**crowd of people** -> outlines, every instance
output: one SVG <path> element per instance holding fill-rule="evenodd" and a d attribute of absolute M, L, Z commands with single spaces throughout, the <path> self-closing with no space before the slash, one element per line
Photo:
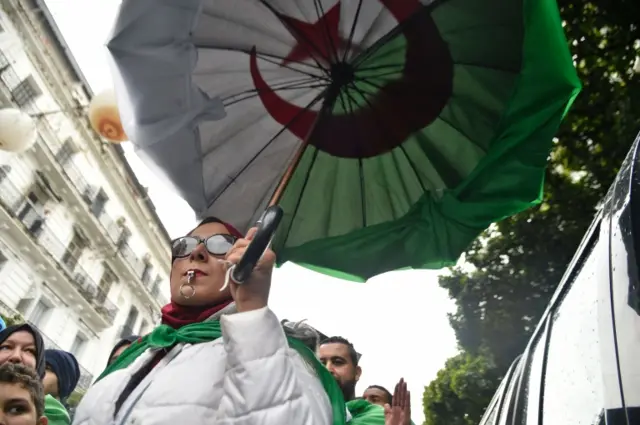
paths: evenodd
<path fill-rule="evenodd" d="M 362 373 L 359 354 L 348 340 L 338 336 L 320 339 L 318 331 L 303 322 L 280 321 L 267 305 L 275 254 L 267 249 L 247 282 L 239 284 L 230 279 L 229 268 L 240 260 L 255 233 L 253 228 L 245 237 L 228 224 L 215 218 L 208 218 L 187 234 L 172 243 L 171 302 L 162 309 L 162 323 L 148 335 L 128 337 L 118 342 L 109 354 L 106 368 L 85 394 L 73 416 L 74 425 L 167 424 L 219 424 L 382 425 L 410 425 L 410 395 L 404 380 L 400 380 L 392 393 L 379 385 L 369 386 L 361 396 L 356 396 L 356 385 Z M 0 331 L 0 425 L 71 424 L 71 417 L 65 403 L 80 378 L 78 363 L 72 354 L 59 350 L 46 350 L 39 331 L 27 323 L 8 327 Z"/>
<path fill-rule="evenodd" d="M 29 324 L 21 324 L 6 327 L 0 330 L 0 395 L 0 404 L 5 407 L 0 414 L 0 425 L 19 425 L 36 423 L 31 421 L 24 422 L 19 413 L 29 414 L 42 411 L 50 425 L 69 425 L 70 417 L 66 404 L 67 399 L 73 392 L 77 385 L 80 378 L 80 370 L 76 358 L 70 353 L 55 349 L 45 349 L 43 340 L 38 330 Z M 25 399 L 31 403 L 29 409 L 10 408 L 12 391 L 8 387 L 22 386 L 21 395 L 25 389 L 33 397 Z M 33 387 L 32 378 L 37 378 L 39 385 Z"/>

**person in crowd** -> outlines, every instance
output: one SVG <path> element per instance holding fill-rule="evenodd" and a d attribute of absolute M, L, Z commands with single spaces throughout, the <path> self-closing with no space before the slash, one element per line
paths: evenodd
<path fill-rule="evenodd" d="M 41 380 L 45 374 L 44 347 L 44 342 L 38 330 L 28 324 L 10 325 L 0 332 L 0 365 L 7 363 L 22 364 L 35 370 Z"/>
<path fill-rule="evenodd" d="M 320 342 L 318 349 L 318 357 L 320 361 L 329 371 L 336 380 L 341 389 L 346 402 L 353 401 L 356 397 L 356 385 L 361 375 L 362 371 L 358 363 L 358 356 L 353 344 L 343 337 L 338 336 L 334 336 L 325 339 Z"/>
<path fill-rule="evenodd" d="M 64 403 L 75 389 L 80 378 L 80 370 L 78 362 L 73 354 L 62 350 L 52 349 L 46 349 L 45 354 L 46 370 L 45 377 L 43 381 L 46 394 L 50 395 Z"/>
<path fill-rule="evenodd" d="M 309 349 L 292 334 L 288 339 L 283 327 L 268 306 L 268 300 L 275 255 L 270 249 L 260 258 L 251 276 L 241 286 L 229 278 L 229 266 L 239 262 L 255 232 L 252 228 L 245 238 L 231 226 L 214 217 L 202 221 L 192 232 L 172 242 L 172 266 L 170 274 L 171 303 L 162 308 L 162 324 L 140 340 L 134 342 L 107 368 L 85 395 L 77 408 L 74 425 L 104 425 L 116 423 L 193 424 L 237 424 L 260 423 L 266 425 L 298 424 L 327 425 L 344 422 L 344 405 L 335 382 Z"/>
<path fill-rule="evenodd" d="M 410 412 L 410 400 L 406 385 L 403 379 L 397 384 L 392 398 L 392 403 L 381 406 L 377 404 L 373 404 L 363 398 L 356 398 L 355 393 L 356 385 L 362 374 L 362 368 L 358 365 L 359 357 L 352 343 L 340 336 L 332 336 L 320 342 L 317 351 L 318 358 L 336 380 L 343 394 L 347 409 L 349 425 L 411 425 Z"/>
<path fill-rule="evenodd" d="M 45 354 L 44 341 L 39 331 L 34 327 L 26 323 L 24 324 L 12 325 L 0 332 L 0 365 L 8 363 L 17 364 L 21 364 L 35 370 L 40 379 L 44 379 L 46 372 Z M 70 419 L 65 408 L 61 404 L 60 402 L 50 395 L 44 396 L 44 414 L 47 418 L 49 425 L 69 425 Z"/>
<path fill-rule="evenodd" d="M 8 362 L 0 365 L 0 424 L 5 425 L 47 425 L 47 419 L 44 415 L 44 395 L 43 386 L 39 378 L 34 369 L 19 363 Z"/>
<path fill-rule="evenodd" d="M 391 402 L 384 405 L 385 421 L 385 425 L 414 425 L 411 419 L 410 392 L 407 387 L 407 384 L 402 377 L 395 387 Z"/>
<path fill-rule="evenodd" d="M 50 395 L 63 403 L 68 398 L 75 389 L 80 378 L 80 369 L 77 360 L 73 354 L 62 350 L 52 349 L 46 349 L 45 354 L 46 372 L 43 382 L 46 394 Z"/>
<path fill-rule="evenodd" d="M 45 394 L 55 400 L 48 401 L 47 416 L 52 422 L 64 424 L 70 423 L 70 414 L 65 405 L 67 398 L 71 395 L 78 383 L 80 376 L 80 369 L 77 360 L 73 354 L 65 351 L 54 349 L 46 349 L 45 354 L 46 371 L 43 381 Z"/>
<path fill-rule="evenodd" d="M 120 340 L 113 348 L 109 356 L 107 366 L 109 366 L 133 343 L 141 337 L 137 335 L 131 335 Z"/>
<path fill-rule="evenodd" d="M 356 385 L 360 377 L 362 372 L 361 368 L 358 364 L 359 359 L 353 344 L 343 337 L 338 336 L 334 336 L 325 339 L 320 342 L 317 351 L 318 358 L 336 380 L 341 390 L 346 403 L 347 421 L 350 425 L 386 425 L 385 422 L 384 410 L 379 406 L 371 404 L 366 400 L 356 397 L 355 393 Z"/>
<path fill-rule="evenodd" d="M 383 408 L 386 404 L 391 405 L 392 403 L 392 395 L 385 387 L 378 385 L 370 385 L 364 392 L 362 398 L 368 401 L 372 404 L 381 405 Z"/>

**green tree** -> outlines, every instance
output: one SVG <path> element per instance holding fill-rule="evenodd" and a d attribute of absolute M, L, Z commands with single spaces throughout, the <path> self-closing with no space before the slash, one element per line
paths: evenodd
<path fill-rule="evenodd" d="M 499 377 L 495 373 L 495 367 L 488 357 L 481 355 L 475 356 L 468 353 L 461 353 L 448 359 L 444 368 L 438 372 L 437 378 L 426 387 L 423 399 L 425 411 L 425 423 L 431 425 L 477 425 L 476 418 L 482 415 L 484 406 L 469 405 L 466 400 L 473 398 L 491 399 L 495 388 L 499 382 Z"/>
<path fill-rule="evenodd" d="M 22 323 L 25 321 L 24 320 L 21 316 L 17 315 L 12 317 L 5 316 L 1 314 L 0 315 L 0 316 L 4 321 L 7 326 L 10 326 L 16 324 Z"/>
<path fill-rule="evenodd" d="M 540 206 L 503 221 L 470 246 L 466 254 L 466 267 L 451 268 L 451 275 L 440 278 L 440 284 L 456 302 L 457 310 L 449 317 L 462 353 L 449 360 L 433 382 L 425 389 L 424 400 L 426 424 L 477 424 L 504 374 L 515 357 L 521 353 L 547 305 L 595 212 L 599 202 L 606 193 L 640 127 L 640 76 L 632 72 L 632 65 L 640 50 L 640 3 L 636 0 L 598 0 L 582 2 L 575 0 L 558 0 L 566 31 L 584 88 L 558 133 L 545 185 L 545 197 Z M 490 391 L 460 391 L 453 377 L 463 377 L 490 385 Z M 484 366 L 469 370 L 474 361 Z M 477 384 L 467 382 L 469 389 Z"/>
<path fill-rule="evenodd" d="M 545 201 L 541 206 L 499 223 L 489 237 L 475 242 L 467 252 L 466 261 L 476 269 L 470 273 L 459 267 L 453 269 L 451 275 L 442 277 L 440 283 L 456 301 L 457 311 L 450 316 L 450 322 L 456 334 L 460 348 L 474 354 L 483 349 L 488 350 L 498 368 L 505 371 L 514 359 L 522 350 L 536 325 L 593 216 L 599 197 L 595 191 L 585 190 L 583 181 L 575 182 L 569 176 L 555 172 L 549 174 Z"/>
<path fill-rule="evenodd" d="M 72 394 L 70 395 L 66 401 L 67 406 L 72 408 L 77 407 L 84 396 L 86 392 L 87 391 L 81 390 L 76 388 Z"/>

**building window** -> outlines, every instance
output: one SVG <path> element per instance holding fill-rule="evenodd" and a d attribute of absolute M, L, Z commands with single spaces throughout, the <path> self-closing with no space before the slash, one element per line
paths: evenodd
<path fill-rule="evenodd" d="M 0 251 L 0 271 L 2 270 L 8 261 L 7 257 Z"/>
<path fill-rule="evenodd" d="M 126 321 L 121 331 L 121 338 L 125 338 L 129 336 L 134 335 L 134 327 L 137 321 L 139 313 L 136 307 L 132 306 L 130 310 Z"/>
<path fill-rule="evenodd" d="M 141 324 L 139 334 L 141 335 L 145 335 L 147 332 L 147 328 L 149 325 L 147 321 L 145 320 L 143 320 Z"/>
<path fill-rule="evenodd" d="M 16 104 L 20 107 L 24 107 L 30 105 L 39 97 L 43 94 L 34 77 L 30 75 L 19 83 L 12 91 L 12 97 Z"/>
<path fill-rule="evenodd" d="M 113 285 L 117 282 L 117 278 L 115 274 L 111 269 L 111 268 L 104 264 L 104 270 L 103 274 L 99 283 L 99 288 L 100 290 L 97 296 L 98 298 L 97 302 L 103 303 L 106 299 Z"/>
<path fill-rule="evenodd" d="M 26 197 L 24 204 L 18 213 L 17 218 L 23 221 L 32 214 L 36 210 L 43 208 L 43 204 L 35 192 L 31 191 Z"/>
<path fill-rule="evenodd" d="M 152 285 L 151 286 L 151 292 L 153 296 L 157 298 L 159 296 L 160 292 L 160 288 L 162 283 L 162 279 L 160 275 L 157 275 Z"/>
<path fill-rule="evenodd" d="M 41 192 L 40 190 L 35 189 L 30 191 L 22 205 L 18 210 L 17 218 L 20 220 L 34 237 L 38 237 L 42 232 L 45 220 L 46 220 L 46 212 L 44 206 L 47 199 Z"/>
<path fill-rule="evenodd" d="M 79 360 L 83 354 L 86 349 L 87 344 L 88 340 L 85 336 L 78 332 L 75 337 L 72 345 L 69 351 Z"/>
<path fill-rule="evenodd" d="M 106 205 L 109 200 L 108 196 L 102 188 L 100 188 L 94 198 L 90 207 L 91 212 L 96 218 L 100 218 L 103 213 L 104 213 Z"/>
<path fill-rule="evenodd" d="M 88 247 L 88 240 L 82 236 L 78 230 L 74 230 L 73 236 L 67 247 L 65 252 L 62 258 L 62 262 L 68 269 L 68 271 L 74 271 L 77 264 L 78 260 L 82 254 L 83 250 Z"/>
<path fill-rule="evenodd" d="M 73 142 L 72 138 L 67 138 L 63 143 L 62 147 L 58 151 L 55 155 L 56 160 L 60 165 L 64 167 L 70 162 L 72 157 L 77 153 L 77 149 L 74 142 Z"/>
<path fill-rule="evenodd" d="M 141 279 L 145 286 L 149 286 L 151 280 L 151 276 L 153 268 L 153 267 L 149 262 L 145 262 L 144 270 Z"/>
<path fill-rule="evenodd" d="M 34 301 L 34 298 L 21 298 L 16 307 L 16 309 L 22 316 L 26 317 L 28 312 L 32 305 Z"/>
<path fill-rule="evenodd" d="M 2 164 L 4 165 L 0 165 L 0 183 L 2 183 L 8 176 L 11 171 L 11 166 L 7 164 Z"/>
<path fill-rule="evenodd" d="M 38 328 L 42 329 L 49 318 L 51 314 L 52 310 L 51 304 L 42 297 L 36 304 L 30 315 L 30 321 L 35 324 Z"/>

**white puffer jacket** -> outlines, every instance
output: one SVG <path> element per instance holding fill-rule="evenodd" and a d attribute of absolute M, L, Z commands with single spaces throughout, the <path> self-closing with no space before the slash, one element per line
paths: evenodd
<path fill-rule="evenodd" d="M 318 425 L 332 425 L 332 415 L 329 400 L 313 369 L 288 344 L 282 327 L 274 313 L 269 308 L 248 312 L 231 314 L 233 305 L 221 312 L 222 338 L 212 342 L 193 345 L 181 344 L 175 347 L 161 360 L 132 392 L 114 417 L 115 404 L 133 374 L 152 359 L 156 351 L 148 350 L 126 369 L 114 372 L 98 382 L 86 393 L 76 412 L 74 425 Z"/>

